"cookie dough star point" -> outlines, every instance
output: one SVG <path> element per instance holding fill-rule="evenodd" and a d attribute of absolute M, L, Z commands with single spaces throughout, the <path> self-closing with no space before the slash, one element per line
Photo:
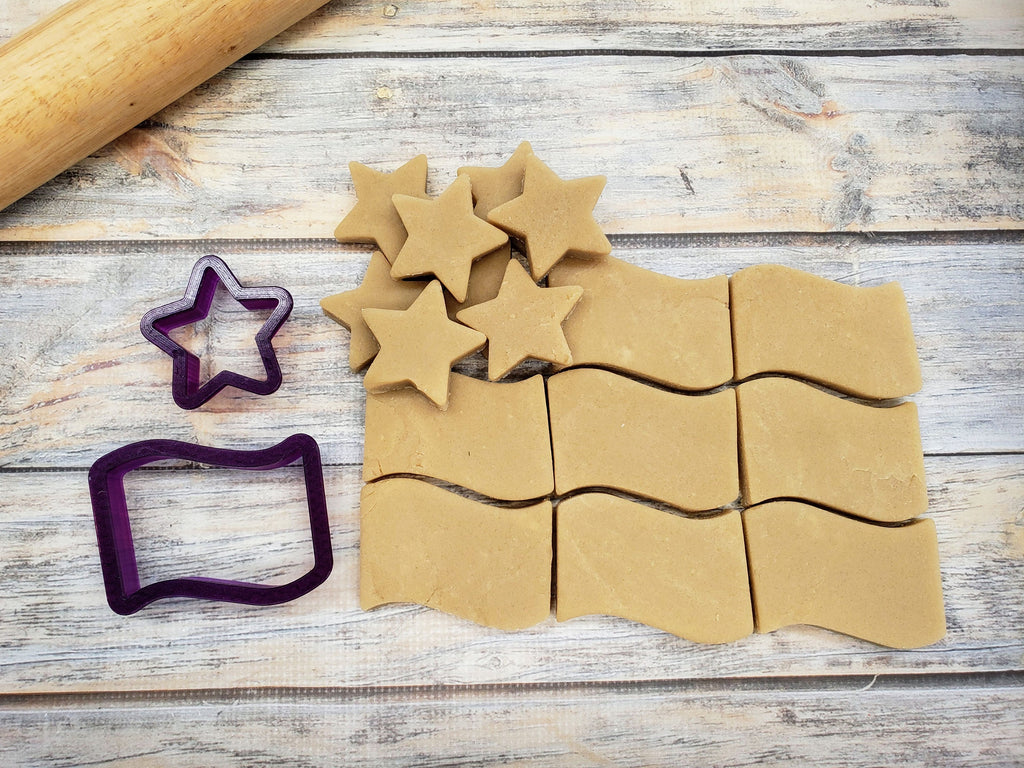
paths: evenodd
<path fill-rule="evenodd" d="M 488 378 L 493 381 L 501 379 L 514 367 L 528 358 L 532 358 L 567 366 L 572 362 L 571 351 L 560 326 L 582 297 L 583 289 L 577 286 L 546 288 L 536 285 L 519 262 L 509 261 L 497 298 L 460 311 L 457 316 L 459 321 L 484 333 L 488 340 Z"/>
<path fill-rule="evenodd" d="M 389 261 L 393 261 L 406 239 L 406 230 L 392 202 L 393 194 L 403 194 L 418 198 L 426 198 L 427 157 L 421 153 L 391 173 L 380 172 L 358 162 L 350 162 L 349 166 L 357 199 L 356 204 L 337 226 L 333 235 L 340 242 L 375 243 Z"/>
<path fill-rule="evenodd" d="M 380 350 L 365 375 L 364 384 L 369 393 L 378 393 L 408 386 L 416 388 L 444 411 L 447 407 L 451 368 L 454 363 L 482 348 L 486 341 L 484 334 L 449 320 L 445 306 L 443 291 L 439 281 L 432 281 L 407 310 L 364 309 L 361 314 L 380 345 Z"/>

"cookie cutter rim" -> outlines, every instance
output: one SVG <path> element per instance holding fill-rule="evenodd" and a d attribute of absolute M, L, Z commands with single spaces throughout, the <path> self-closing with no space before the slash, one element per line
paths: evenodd
<path fill-rule="evenodd" d="M 221 449 L 166 439 L 145 440 L 118 448 L 94 462 L 88 476 L 102 572 L 108 604 L 118 614 L 129 615 L 158 599 L 176 597 L 194 598 L 263 606 L 283 603 L 306 594 L 324 582 L 333 570 L 333 554 L 319 446 L 310 435 L 298 433 L 271 447 L 253 450 Z M 302 460 L 314 560 L 313 567 L 303 575 L 284 585 L 264 585 L 251 582 L 201 577 L 174 578 L 140 585 L 135 550 L 123 481 L 128 472 L 150 463 L 166 459 L 180 459 L 218 467 L 251 470 L 268 470 L 283 467 Z"/>
<path fill-rule="evenodd" d="M 202 405 L 228 386 L 260 395 L 269 395 L 280 387 L 283 377 L 271 340 L 289 316 L 293 307 L 293 298 L 286 289 L 275 286 L 243 287 L 223 260 L 214 254 L 199 259 L 193 267 L 183 298 L 147 311 L 140 322 L 140 330 L 145 338 L 172 357 L 172 398 L 181 409 L 192 410 Z M 272 313 L 254 338 L 267 375 L 265 380 L 256 379 L 228 370 L 221 371 L 199 387 L 201 359 L 170 338 L 168 332 L 208 317 L 218 285 L 223 285 L 235 300 L 250 311 L 272 309 Z"/>

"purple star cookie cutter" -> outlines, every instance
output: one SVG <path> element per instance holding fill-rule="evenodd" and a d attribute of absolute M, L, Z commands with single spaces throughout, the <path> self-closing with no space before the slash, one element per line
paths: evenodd
<path fill-rule="evenodd" d="M 196 598 L 254 605 L 271 605 L 286 602 L 306 594 L 324 582 L 333 569 L 333 556 L 319 447 L 311 436 L 299 433 L 291 436 L 275 446 L 257 450 L 219 449 L 171 440 L 147 440 L 123 446 L 98 459 L 89 470 L 89 482 L 102 571 L 108 603 L 115 612 L 127 616 L 158 599 L 176 597 Z M 177 578 L 141 585 L 123 480 L 128 472 L 150 463 L 167 459 L 180 459 L 219 467 L 249 470 L 271 470 L 302 460 L 314 559 L 313 567 L 300 577 L 284 585 L 264 585 L 248 582 L 199 577 Z"/>
<path fill-rule="evenodd" d="M 271 340 L 288 317 L 293 307 L 293 298 L 287 290 L 276 286 L 242 287 L 225 262 L 217 256 L 207 255 L 198 260 L 194 266 L 183 299 L 149 310 L 141 319 L 140 328 L 144 337 L 173 358 L 172 395 L 175 403 L 183 409 L 190 410 L 199 407 L 225 387 L 230 386 L 260 395 L 272 394 L 282 384 L 282 375 Z M 219 372 L 200 387 L 200 359 L 170 338 L 168 334 L 172 330 L 198 321 L 208 316 L 218 284 L 223 285 L 235 300 L 250 311 L 272 309 L 272 314 L 256 335 L 255 340 L 266 371 L 266 379 L 262 381 L 227 370 Z"/>

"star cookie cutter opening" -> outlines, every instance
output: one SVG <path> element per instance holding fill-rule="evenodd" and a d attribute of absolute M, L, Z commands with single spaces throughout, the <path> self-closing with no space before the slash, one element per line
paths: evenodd
<path fill-rule="evenodd" d="M 311 436 L 299 433 L 291 436 L 275 446 L 257 450 L 220 449 L 171 440 L 147 440 L 126 445 L 103 456 L 92 465 L 88 476 L 102 571 L 108 603 L 117 614 L 128 615 L 161 598 L 186 597 L 255 605 L 272 605 L 286 602 L 306 594 L 324 582 L 333 569 L 333 555 L 319 446 Z M 152 462 L 169 459 L 184 460 L 217 467 L 250 470 L 269 470 L 287 466 L 298 460 L 302 461 L 314 560 L 313 568 L 298 578 L 284 585 L 265 585 L 249 582 L 199 577 L 175 578 L 144 585 L 140 581 L 124 483 L 125 474 Z"/>
<path fill-rule="evenodd" d="M 293 300 L 289 292 L 283 288 L 272 286 L 242 287 L 225 262 L 217 256 L 207 255 L 198 260 L 194 266 L 183 299 L 149 310 L 140 321 L 140 330 L 145 338 L 173 358 L 172 395 L 176 404 L 183 409 L 192 410 L 205 403 L 225 387 L 230 386 L 259 395 L 267 395 L 276 391 L 282 383 L 282 374 L 271 340 L 291 313 Z M 272 313 L 254 338 L 266 371 L 266 379 L 261 381 L 229 370 L 221 371 L 200 387 L 200 359 L 169 337 L 170 331 L 201 320 L 209 314 L 218 285 L 223 285 L 235 300 L 250 311 L 271 309 Z"/>

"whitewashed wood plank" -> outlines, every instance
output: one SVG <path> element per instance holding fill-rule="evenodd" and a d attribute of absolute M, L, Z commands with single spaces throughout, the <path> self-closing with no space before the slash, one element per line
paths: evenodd
<path fill-rule="evenodd" d="M 1024 219 L 1024 79 L 1020 57 L 886 56 L 872 58 L 740 56 L 718 58 L 614 55 L 447 59 L 255 59 L 240 63 L 0 214 L 0 237 L 7 239 L 68 239 L 180 237 L 328 237 L 355 199 L 346 164 L 354 159 L 391 169 L 420 151 L 432 159 L 431 192 L 443 190 L 461 164 L 498 165 L 523 138 L 564 177 L 607 174 L 608 184 L 595 215 L 610 233 L 1017 228 Z"/>
<path fill-rule="evenodd" d="M 1024 749 L 1024 692 L 1021 688 L 942 688 L 919 690 L 807 691 L 681 691 L 661 688 L 615 689 L 599 687 L 560 691 L 525 689 L 425 693 L 401 699 L 373 696 L 315 701 L 227 699 L 183 704 L 132 701 L 52 707 L 0 708 L 0 753 L 6 766 L 72 765 L 251 766 L 457 766 L 508 765 L 631 766 L 727 765 L 731 766 L 834 765 L 862 768 L 881 766 L 1018 766 Z"/>
<path fill-rule="evenodd" d="M 949 632 L 943 642 L 915 651 L 897 651 L 811 627 L 794 627 L 724 645 L 698 645 L 623 619 L 594 616 L 558 623 L 553 618 L 525 631 L 507 632 L 481 627 L 430 609 L 403 604 L 362 612 L 357 605 L 359 468 L 330 466 L 325 473 L 336 563 L 330 580 L 307 596 L 283 606 L 263 608 L 180 600 L 160 601 L 127 618 L 114 614 L 105 603 L 84 471 L 0 473 L 0 617 L 0 693 L 301 686 L 347 687 L 537 682 L 546 683 L 894 673 L 997 671 L 1019 669 L 1024 647 L 1024 533 L 1024 456 L 938 457 L 926 460 L 931 516 L 936 520 Z M 216 494 L 218 476 L 197 483 L 190 472 L 150 470 L 129 487 L 147 574 L 156 579 L 193 574 L 204 565 L 222 576 L 281 578 L 309 556 L 301 535 L 302 502 L 298 486 L 257 474 L 232 483 L 229 504 Z"/>
<path fill-rule="evenodd" d="M 262 52 L 343 53 L 482 51 L 543 51 L 577 49 L 686 50 L 818 50 L 831 51 L 942 48 L 1020 48 L 1024 42 L 1024 12 L 1015 0 L 955 0 L 908 2 L 833 3 L 826 0 L 774 0 L 756 5 L 697 0 L 685 3 L 602 0 L 575 7 L 550 0 L 474 3 L 451 0 L 381 2 L 377 0 L 336 0 L 263 47 Z M 62 0 L 9 0 L 0 6 L 0 43 L 62 4 Z"/>
<path fill-rule="evenodd" d="M 100 455 L 130 440 L 161 437 L 244 446 L 267 445 L 296 430 L 317 436 L 328 464 L 358 464 L 362 459 L 364 395 L 361 376 L 347 370 L 348 332 L 321 314 L 319 298 L 357 286 L 367 265 L 367 253 L 328 242 L 216 243 L 199 241 L 174 244 L 0 244 L 0 285 L 9 299 L 0 305 L 0 358 L 6 363 L 0 370 L 0 467 L 86 467 Z M 677 277 L 700 278 L 732 273 L 754 263 L 779 262 L 856 286 L 899 280 L 906 293 L 922 361 L 925 388 L 912 399 L 919 404 L 923 446 L 928 453 L 1024 451 L 1024 307 L 1024 243 L 1014 241 L 967 244 L 914 245 L 839 236 L 809 244 L 792 238 L 733 246 L 727 237 L 670 243 L 641 238 L 617 243 L 615 254 L 648 268 Z M 285 380 L 279 391 L 265 398 L 229 389 L 196 411 L 181 411 L 170 398 L 171 361 L 139 334 L 138 321 L 147 310 L 181 297 L 194 260 L 207 252 L 220 253 L 245 285 L 282 285 L 293 293 L 296 308 L 275 339 Z M 217 313 L 211 342 L 214 359 L 262 377 L 252 337 L 259 324 L 243 312 Z"/>

